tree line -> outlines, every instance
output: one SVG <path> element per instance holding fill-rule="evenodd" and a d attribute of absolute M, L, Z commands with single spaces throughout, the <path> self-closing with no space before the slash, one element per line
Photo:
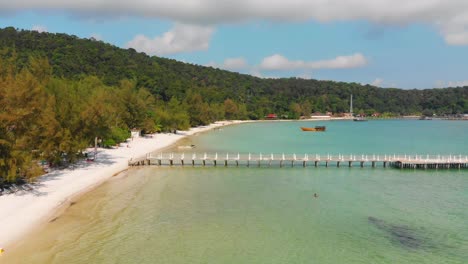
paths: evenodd
<path fill-rule="evenodd" d="M 279 116 L 295 117 L 316 112 L 328 112 L 339 113 L 348 111 L 350 94 L 354 95 L 354 107 L 356 113 L 370 113 L 377 112 L 398 115 L 420 114 L 424 111 L 439 115 L 468 113 L 468 86 L 442 89 L 406 90 L 391 88 L 384 89 L 369 85 L 330 81 L 308 80 L 296 78 L 264 79 L 218 69 L 185 63 L 170 59 L 147 55 L 131 49 L 122 49 L 95 39 L 82 39 L 72 35 L 21 30 L 10 28 L 0 29 L 0 47 L 16 49 L 20 66 L 26 63 L 31 55 L 48 58 L 54 76 L 69 79 L 79 79 L 85 76 L 97 76 L 106 85 L 118 85 L 122 79 L 132 80 L 137 87 L 144 87 L 157 98 L 166 102 L 175 97 L 178 101 L 182 101 L 191 94 L 199 94 L 207 104 L 222 104 L 228 98 L 239 105 L 239 110 L 245 113 L 249 119 L 260 119 L 269 113 L 275 113 Z"/>
<path fill-rule="evenodd" d="M 211 123 L 216 120 L 246 118 L 239 109 L 238 105 L 228 98 L 222 103 L 206 103 L 200 94 L 192 91 L 187 92 L 187 96 L 181 101 L 174 96 L 167 102 L 157 98 L 147 89 L 136 85 L 135 81 L 125 79 L 114 85 L 107 85 L 100 78 L 93 76 L 84 76 L 78 79 L 70 79 L 60 78 L 53 75 L 51 66 L 46 58 L 32 57 L 20 66 L 15 52 L 3 50 L 0 55 L 0 182 L 13 182 L 19 179 L 32 178 L 43 174 L 41 162 L 56 166 L 73 163 L 79 159 L 85 149 L 95 143 L 95 139 L 99 138 L 103 147 L 111 147 L 130 138 L 130 129 L 137 128 L 145 133 L 151 133 L 163 131 L 185 130 L 192 126 Z"/>
<path fill-rule="evenodd" d="M 151 57 L 131 49 L 123 49 L 92 39 L 81 39 L 75 36 L 14 29 L 10 28 L 0 29 L 0 181 L 12 182 L 20 178 L 32 178 L 42 173 L 39 162 L 43 161 L 56 166 L 77 161 L 86 147 L 93 145 L 96 138 L 101 139 L 102 146 L 112 146 L 128 138 L 130 129 L 137 128 L 149 133 L 164 131 L 185 130 L 192 126 L 205 125 L 217 120 L 230 119 L 261 119 L 270 113 L 293 119 L 316 112 L 348 112 L 349 98 L 353 93 L 355 113 L 369 113 L 380 112 L 386 115 L 425 114 L 435 113 L 440 115 L 447 114 L 468 113 L 468 87 L 418 90 L 385 89 L 354 83 L 308 80 L 297 78 L 265 79 L 158 57 Z"/>

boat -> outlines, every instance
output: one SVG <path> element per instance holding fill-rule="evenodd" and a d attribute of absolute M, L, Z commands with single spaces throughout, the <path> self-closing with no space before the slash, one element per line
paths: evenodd
<path fill-rule="evenodd" d="M 356 117 L 352 120 L 354 121 L 358 121 L 363 122 L 361 121 L 366 121 L 368 120 L 364 117 Z"/>
<path fill-rule="evenodd" d="M 306 127 L 301 127 L 301 130 L 304 131 L 315 131 L 319 132 L 318 131 L 322 132 L 326 130 L 326 127 L 324 126 L 316 126 L 312 128 Z"/>
<path fill-rule="evenodd" d="M 191 144 L 193 145 L 184 145 L 178 146 L 178 149 L 190 149 L 195 148 L 195 145 Z"/>
<path fill-rule="evenodd" d="M 421 120 L 432 120 L 432 118 L 426 116 L 422 116 L 418 119 Z"/>

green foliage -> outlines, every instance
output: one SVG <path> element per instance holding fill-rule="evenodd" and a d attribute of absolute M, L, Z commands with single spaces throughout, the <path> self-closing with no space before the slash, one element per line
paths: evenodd
<path fill-rule="evenodd" d="M 111 138 L 107 138 L 109 139 L 105 139 L 102 144 L 103 144 L 103 147 L 108 148 L 116 146 L 116 144 L 117 144 L 115 140 Z"/>
<path fill-rule="evenodd" d="M 112 127 L 111 130 L 111 132 L 109 136 L 114 142 L 123 142 L 127 140 L 127 139 L 131 137 L 131 134 L 129 130 L 117 127 Z"/>
<path fill-rule="evenodd" d="M 18 177 L 23 177 L 32 178 L 38 176 L 39 172 L 37 165 L 33 160 L 37 154 L 43 152 L 50 156 L 50 144 L 48 139 L 55 136 L 54 129 L 56 125 L 54 113 L 50 107 L 51 98 L 46 92 L 44 87 L 47 83 L 47 80 L 42 73 L 47 71 L 47 69 L 39 69 L 36 67 L 47 67 L 47 63 L 40 59 L 34 58 L 30 59 L 30 64 L 27 68 L 19 69 L 16 64 L 16 54 L 12 54 L 8 59 L 0 61 L 1 68 L 0 85 L 0 178 L 7 181 L 13 181 Z M 46 125 L 46 122 L 50 122 L 50 126 Z"/>
<path fill-rule="evenodd" d="M 122 80 L 132 80 L 123 86 L 131 90 L 144 88 L 157 98 L 167 103 L 173 96 L 182 102 L 193 100 L 193 96 L 200 95 L 202 103 L 188 111 L 191 126 L 210 122 L 213 116 L 220 116 L 218 112 L 212 111 L 212 107 L 223 104 L 226 99 L 232 100 L 239 108 L 244 103 L 247 112 L 237 117 L 227 116 L 225 118 L 262 118 L 269 113 L 297 115 L 297 111 L 291 111 L 290 107 L 293 102 L 301 105 L 301 114 L 306 116 L 313 112 L 323 112 L 330 111 L 335 113 L 348 112 L 350 95 L 354 94 L 354 105 L 356 109 L 362 109 L 366 114 L 374 110 L 381 113 L 388 112 L 398 115 L 420 113 L 427 108 L 439 115 L 446 114 L 468 113 L 468 87 L 442 89 L 406 90 L 388 88 L 384 89 L 368 85 L 328 81 L 308 80 L 297 78 L 263 79 L 247 75 L 175 61 L 170 59 L 148 56 L 133 49 L 121 49 L 106 43 L 89 39 L 82 39 L 64 34 L 43 33 L 23 30 L 18 31 L 13 28 L 0 29 L 0 46 L 16 50 L 20 66 L 27 65 L 30 55 L 46 57 L 50 63 L 53 76 L 76 80 L 81 79 L 85 76 L 97 76 L 106 86 L 122 86 Z M 128 112 L 134 122 L 124 121 L 129 128 L 142 126 L 145 113 L 139 111 L 145 107 L 137 107 L 136 109 L 128 108 Z M 130 103 L 144 97 L 134 94 L 135 97 L 126 97 Z M 209 118 L 204 118 L 209 114 Z"/>
<path fill-rule="evenodd" d="M 37 161 L 44 160 L 52 164 L 71 163 L 77 160 L 80 152 L 89 146 L 93 146 L 95 137 L 101 138 L 105 146 L 113 146 L 129 138 L 130 129 L 137 128 L 149 133 L 164 131 L 186 130 L 191 126 L 205 125 L 220 119 L 261 119 L 271 113 L 292 118 L 309 115 L 313 112 L 327 112 L 341 113 L 348 111 L 350 94 L 354 96 L 355 112 L 370 115 L 378 111 L 385 117 L 421 113 L 425 114 L 434 113 L 438 115 L 468 113 L 468 87 L 418 90 L 384 89 L 368 85 L 328 81 L 308 80 L 295 78 L 267 79 L 206 67 L 184 63 L 169 59 L 149 56 L 131 49 L 123 49 L 92 39 L 82 39 L 64 34 L 42 33 L 11 28 L 0 29 L 0 180 L 13 181 L 18 177 L 34 178 L 42 173 Z"/>

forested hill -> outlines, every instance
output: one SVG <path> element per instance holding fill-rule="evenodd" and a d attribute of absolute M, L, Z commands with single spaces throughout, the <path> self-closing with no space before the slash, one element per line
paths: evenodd
<path fill-rule="evenodd" d="M 145 87 L 158 98 L 168 102 L 174 96 L 180 101 L 184 101 L 188 94 L 198 93 L 204 102 L 211 104 L 220 104 L 229 98 L 239 107 L 244 109 L 248 118 L 261 118 L 268 113 L 286 114 L 291 117 L 295 117 L 313 112 L 346 112 L 349 107 L 349 96 L 353 93 L 355 112 L 375 113 L 418 114 L 424 111 L 445 114 L 468 113 L 468 87 L 448 88 L 443 89 L 409 90 L 382 88 L 354 83 L 308 80 L 295 78 L 265 79 L 202 66 L 184 63 L 169 59 L 149 56 L 131 49 L 122 49 L 94 39 L 83 39 L 65 34 L 39 33 L 34 31 L 18 30 L 11 28 L 0 29 L 0 49 L 15 50 L 20 62 L 26 65 L 30 56 L 46 57 L 51 65 L 54 76 L 74 80 L 89 76 L 97 76 L 107 85 L 117 85 L 123 79 L 135 80 L 137 87 Z"/>

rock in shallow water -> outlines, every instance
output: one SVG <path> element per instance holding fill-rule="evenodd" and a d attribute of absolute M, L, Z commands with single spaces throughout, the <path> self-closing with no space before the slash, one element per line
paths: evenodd
<path fill-rule="evenodd" d="M 411 249 L 419 249 L 423 244 L 423 239 L 419 236 L 415 230 L 407 226 L 399 225 L 393 225 L 387 223 L 383 220 L 371 216 L 367 218 L 369 222 L 379 229 L 385 232 L 389 236 L 392 241 L 406 248 Z"/>

